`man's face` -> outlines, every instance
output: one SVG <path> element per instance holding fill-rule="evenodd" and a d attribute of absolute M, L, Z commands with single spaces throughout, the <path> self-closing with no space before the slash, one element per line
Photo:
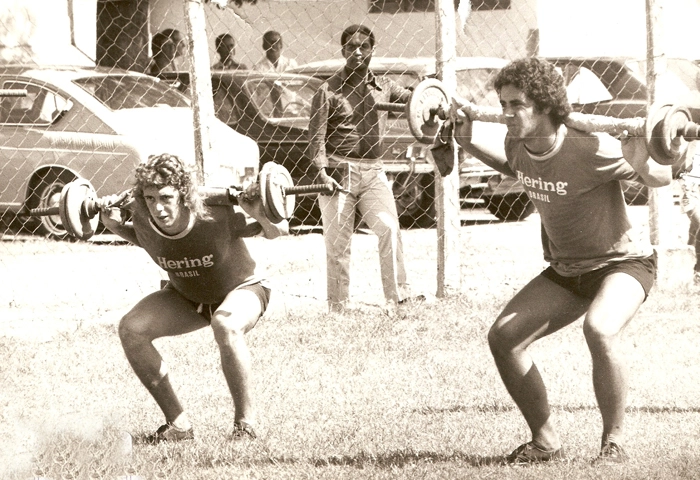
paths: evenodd
<path fill-rule="evenodd" d="M 180 233 L 175 231 L 182 222 L 183 213 L 187 210 L 181 203 L 179 190 L 171 186 L 159 187 L 150 185 L 144 188 L 143 192 L 145 201 L 151 216 L 158 227 L 166 233 Z"/>
<path fill-rule="evenodd" d="M 178 31 L 172 35 L 172 39 L 175 44 L 176 51 L 175 56 L 181 56 L 185 55 L 185 49 L 186 45 L 184 36 Z"/>
<path fill-rule="evenodd" d="M 369 36 L 361 33 L 355 33 L 348 39 L 347 43 L 343 46 L 342 51 L 343 56 L 346 60 L 346 67 L 351 70 L 364 69 L 368 68 L 374 51 L 374 48 L 371 43 Z"/>
<path fill-rule="evenodd" d="M 264 49 L 266 53 L 266 57 L 272 62 L 274 63 L 278 61 L 280 57 L 282 52 L 283 46 L 282 38 L 273 38 L 271 42 L 265 41 Z"/>
<path fill-rule="evenodd" d="M 504 85 L 500 92 L 500 103 L 502 107 L 508 132 L 513 138 L 527 138 L 535 136 L 539 131 L 544 122 L 548 121 L 548 114 L 537 111 L 532 101 L 526 96 L 524 92 L 512 85 Z"/>
<path fill-rule="evenodd" d="M 222 60 L 234 59 L 236 49 L 235 46 L 235 42 L 231 37 L 226 37 L 220 45 L 219 52 L 218 52 Z"/>

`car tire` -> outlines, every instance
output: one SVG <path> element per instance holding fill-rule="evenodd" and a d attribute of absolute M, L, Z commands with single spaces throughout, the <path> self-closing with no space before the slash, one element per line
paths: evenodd
<path fill-rule="evenodd" d="M 429 228 L 435 225 L 434 186 L 431 175 L 423 174 L 412 174 L 408 172 L 400 172 L 395 178 L 392 185 L 392 191 L 395 201 L 400 224 L 402 228 Z"/>
<path fill-rule="evenodd" d="M 516 221 L 523 220 L 533 213 L 535 210 L 534 204 L 531 202 L 526 193 L 513 193 L 515 194 L 496 195 L 486 198 L 486 204 L 488 211 L 499 219 L 505 221 Z"/>
<path fill-rule="evenodd" d="M 64 171 L 59 173 L 54 172 L 50 172 L 42 179 L 34 190 L 31 200 L 30 208 L 46 208 L 58 206 L 61 193 L 64 185 L 76 179 L 75 175 Z M 29 223 L 32 233 L 50 238 L 63 240 L 72 238 L 68 234 L 63 226 L 59 215 L 46 216 L 36 217 Z"/>

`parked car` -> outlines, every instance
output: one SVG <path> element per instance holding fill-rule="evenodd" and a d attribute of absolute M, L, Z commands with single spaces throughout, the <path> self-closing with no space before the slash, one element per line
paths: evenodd
<path fill-rule="evenodd" d="M 385 169 L 390 179 L 400 212 L 425 212 L 434 216 L 434 172 L 425 168 L 432 166 L 430 149 L 416 141 L 410 133 L 407 120 L 401 113 L 389 116 L 388 134 L 385 140 L 386 147 L 398 153 L 393 160 L 384 159 Z M 500 107 L 499 99 L 492 86 L 492 79 L 499 70 L 509 62 L 503 59 L 490 57 L 458 57 L 455 62 L 458 95 L 482 106 Z M 528 211 L 518 211 L 516 215 L 503 211 L 502 205 L 506 204 L 497 192 L 494 196 L 485 192 L 489 179 L 496 177 L 498 173 L 475 158 L 460 150 L 459 154 L 461 203 L 463 207 L 486 207 L 499 218 L 506 216 L 516 216 L 521 219 L 534 210 L 531 206 Z M 392 57 L 373 57 L 370 67 L 376 75 L 385 76 L 408 88 L 413 88 L 423 79 L 436 77 L 436 60 L 431 57 L 398 58 Z M 291 71 L 326 79 L 345 65 L 345 59 L 334 59 L 308 63 Z M 487 134 L 497 138 L 505 133 L 505 128 L 499 125 L 481 125 L 482 129 L 488 130 Z M 513 208 L 517 208 L 520 203 L 528 202 L 525 192 L 514 193 Z M 413 171 L 406 169 L 406 165 L 414 165 Z M 409 155 L 410 151 L 417 151 L 420 155 Z"/>
<path fill-rule="evenodd" d="M 575 111 L 591 114 L 605 115 L 620 118 L 647 117 L 646 61 L 641 59 L 627 58 L 575 57 L 553 57 L 548 59 L 560 69 L 565 80 L 569 100 Z M 700 121 L 700 66 L 690 60 L 668 58 L 667 69 L 659 73 L 657 80 L 657 101 L 683 105 L 689 108 L 694 121 Z M 518 193 L 523 191 L 522 185 L 514 179 L 500 175 L 489 180 L 487 189 L 492 195 Z M 647 204 L 648 192 L 646 187 L 636 182 L 624 181 L 623 188 L 627 204 Z"/>
<path fill-rule="evenodd" d="M 114 69 L 79 67 L 0 66 L 0 89 L 26 89 L 26 97 L 0 97 L 0 210 L 17 213 L 31 208 L 57 206 L 62 186 L 80 176 L 90 181 L 100 196 L 117 193 L 131 187 L 135 166 L 152 154 L 173 153 L 194 166 L 195 158 L 192 112 L 188 98 L 164 82 L 146 75 Z M 240 185 L 256 180 L 259 164 L 258 148 L 253 140 L 233 131 L 217 120 L 211 127 L 213 156 L 210 163 L 204 165 L 204 184 L 212 186 Z M 29 218 L 25 226 L 39 234 L 60 238 L 67 235 L 57 215 Z"/>

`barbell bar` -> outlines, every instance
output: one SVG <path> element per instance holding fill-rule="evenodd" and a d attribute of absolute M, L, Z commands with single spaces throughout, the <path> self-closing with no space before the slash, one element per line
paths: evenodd
<path fill-rule="evenodd" d="M 650 157 L 660 164 L 678 166 L 688 148 L 688 142 L 700 140 L 700 124 L 694 122 L 688 108 L 674 104 L 655 103 L 650 108 L 647 117 L 621 118 L 575 112 L 570 113 L 565 123 L 568 127 L 590 133 L 599 132 L 620 135 L 626 132 L 630 135 L 644 137 Z M 407 104 L 395 103 L 377 103 L 377 109 L 395 112 L 405 112 L 411 133 L 422 143 L 433 144 L 442 121 L 447 120 L 451 101 L 444 86 L 440 80 L 431 78 L 422 81 L 415 87 Z M 460 99 L 464 113 L 473 121 L 497 123 L 505 123 L 505 118 L 500 110 L 482 106 Z M 686 163 L 693 159 L 684 159 Z"/>
<path fill-rule="evenodd" d="M 63 186 L 57 206 L 30 209 L 22 215 L 31 216 L 59 215 L 62 225 L 68 234 L 81 240 L 87 240 L 93 236 L 99 224 L 99 213 L 101 208 L 113 200 L 113 196 L 97 198 L 95 189 L 88 180 L 79 178 Z M 258 176 L 261 200 L 266 217 L 273 223 L 278 223 L 292 216 L 295 204 L 295 195 L 302 195 L 320 193 L 332 193 L 336 188 L 331 184 L 315 184 L 295 186 L 289 173 L 282 165 L 272 162 L 268 162 L 263 165 Z M 215 187 L 199 186 L 198 191 L 207 205 L 237 205 L 239 196 L 244 192 L 241 186 L 224 187 Z"/>
<path fill-rule="evenodd" d="M 671 104 L 656 103 L 651 106 L 647 117 L 619 118 L 575 112 L 570 113 L 565 123 L 568 127 L 590 133 L 595 132 L 607 133 L 613 135 L 620 135 L 626 132 L 630 135 L 644 137 L 650 157 L 661 165 L 676 165 L 687 151 L 689 141 L 696 141 L 700 139 L 700 125 L 693 121 L 689 110 L 685 107 Z M 480 106 L 467 102 L 461 109 L 468 116 L 471 121 L 478 121 L 496 123 L 505 123 L 505 117 L 500 111 Z"/>

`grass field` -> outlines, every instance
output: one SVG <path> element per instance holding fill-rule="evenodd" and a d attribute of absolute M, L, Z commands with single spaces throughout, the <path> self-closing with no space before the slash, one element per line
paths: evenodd
<path fill-rule="evenodd" d="M 195 424 L 196 440 L 172 445 L 145 446 L 138 440 L 162 424 L 161 414 L 126 362 L 115 329 L 120 316 L 144 294 L 158 287 L 160 273 L 141 250 L 128 246 L 26 242 L 0 242 L 0 268 L 9 282 L 0 294 L 0 420 L 0 479 L 53 478 L 283 479 L 420 478 L 532 479 L 591 478 L 663 479 L 700 478 L 700 368 L 697 355 L 700 336 L 700 288 L 692 286 L 655 289 L 629 328 L 624 345 L 631 367 L 627 447 L 633 458 L 626 466 L 592 468 L 588 461 L 597 453 L 601 424 L 591 385 L 590 360 L 579 322 L 531 348 L 547 385 L 568 458 L 566 462 L 527 468 L 500 465 L 501 456 L 528 439 L 528 428 L 503 387 L 486 345 L 486 332 L 505 302 L 542 267 L 537 218 L 522 223 L 463 226 L 459 293 L 402 310 L 394 317 L 382 312 L 375 237 L 356 235 L 353 256 L 355 310 L 343 315 L 325 314 L 322 236 L 316 234 L 250 242 L 277 285 L 269 313 L 248 336 L 254 362 L 259 439 L 251 443 L 231 443 L 232 404 L 219 365 L 218 351 L 209 330 L 158 342 L 182 400 Z M 418 291 L 435 292 L 435 230 L 405 231 L 408 271 Z"/>

